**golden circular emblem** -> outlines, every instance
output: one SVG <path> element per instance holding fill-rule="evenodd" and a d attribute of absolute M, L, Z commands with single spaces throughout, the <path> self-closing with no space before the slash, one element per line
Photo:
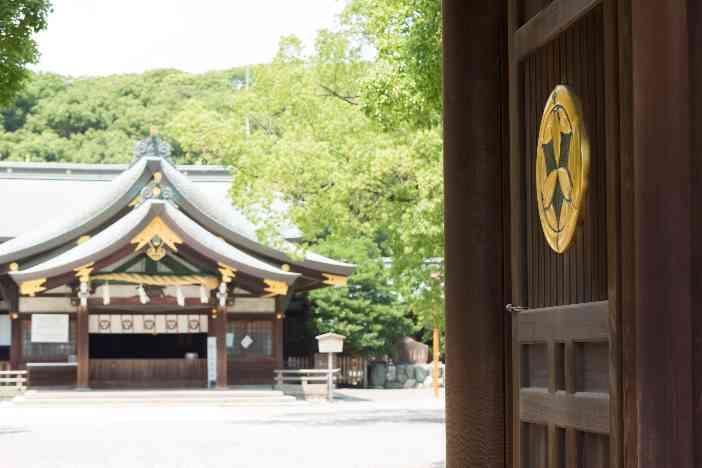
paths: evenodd
<path fill-rule="evenodd" d="M 590 146 L 579 99 L 571 89 L 560 84 L 550 94 L 543 113 L 539 132 L 535 171 L 537 204 L 541 223 L 547 242 L 554 251 L 562 254 L 572 244 L 579 221 L 582 214 L 587 190 L 590 167 Z"/>

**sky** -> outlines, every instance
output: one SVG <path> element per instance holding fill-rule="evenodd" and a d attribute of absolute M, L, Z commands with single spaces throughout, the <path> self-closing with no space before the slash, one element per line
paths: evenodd
<path fill-rule="evenodd" d="M 48 28 L 37 36 L 41 57 L 32 70 L 58 73 L 73 76 L 99 76 L 120 73 L 138 73 L 155 68 L 174 68 L 193 73 L 230 68 L 241 65 L 270 62 L 276 51 L 279 38 L 284 35 L 293 34 L 302 38 L 306 45 L 311 45 L 318 30 L 338 26 L 338 15 L 344 7 L 345 0 L 57 0 L 53 0 L 54 11 L 49 17 Z"/>

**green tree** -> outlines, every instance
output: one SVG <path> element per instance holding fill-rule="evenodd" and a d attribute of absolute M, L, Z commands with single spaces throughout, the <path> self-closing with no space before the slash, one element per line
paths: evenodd
<path fill-rule="evenodd" d="M 421 128 L 405 126 L 392 130 L 378 126 L 351 98 L 370 65 L 353 58 L 352 44 L 344 34 L 324 34 L 311 57 L 292 57 L 282 52 L 272 65 L 255 69 L 253 87 L 241 96 L 239 112 L 243 116 L 255 116 L 256 122 L 266 122 L 248 135 L 233 132 L 216 147 L 228 147 L 227 162 L 233 166 L 236 175 L 232 189 L 232 199 L 264 228 L 264 233 L 276 233 L 279 227 L 292 221 L 305 233 L 309 246 L 317 248 L 315 244 L 326 239 L 367 239 L 378 243 L 384 256 L 390 258 L 393 287 L 400 292 L 421 323 L 432 329 L 437 323 L 441 327 L 440 315 L 442 299 L 441 288 L 429 287 L 432 259 L 443 257 L 443 189 L 441 155 L 442 141 L 439 127 Z M 274 201 L 282 201 L 289 208 L 283 212 L 265 208 L 275 206 Z"/>
<path fill-rule="evenodd" d="M 425 128 L 439 125 L 442 113 L 442 57 L 441 2 L 437 0 L 351 0 L 342 17 L 345 25 L 362 41 L 370 46 L 377 54 L 377 62 L 371 73 L 363 79 L 363 108 L 370 117 L 391 129 L 408 124 Z"/>
<path fill-rule="evenodd" d="M 47 19 L 51 6 L 49 0 L 4 0 L 0 5 L 0 105 L 8 104 L 21 88 L 24 82 L 29 76 L 25 67 L 29 64 L 36 63 L 39 54 L 33 35 L 47 27 Z"/>
<path fill-rule="evenodd" d="M 359 269 L 349 278 L 348 287 L 323 289 L 311 293 L 315 324 L 320 333 L 331 332 L 345 335 L 345 351 L 357 354 L 382 356 L 391 353 L 393 346 L 399 338 L 414 333 L 416 325 L 407 313 L 406 307 L 402 304 L 389 272 L 380 255 L 379 249 L 371 241 L 359 239 L 351 241 L 335 241 L 323 243 L 317 246 L 318 250 L 335 258 L 344 258 L 357 264 Z"/>

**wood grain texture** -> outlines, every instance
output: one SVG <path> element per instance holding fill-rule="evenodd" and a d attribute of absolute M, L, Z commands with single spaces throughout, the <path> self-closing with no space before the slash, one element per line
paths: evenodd
<path fill-rule="evenodd" d="M 602 0 L 553 0 L 535 14 L 532 14 L 526 22 L 517 30 L 512 43 L 516 58 L 519 60 L 551 41 L 577 21 Z"/>
<path fill-rule="evenodd" d="M 562 391 L 552 393 L 544 389 L 521 389 L 520 414 L 522 421 L 539 424 L 554 424 L 560 427 L 568 427 L 583 431 L 605 434 L 609 433 L 609 398 L 607 394 L 582 392 L 572 394 Z"/>
<path fill-rule="evenodd" d="M 29 385 L 31 388 L 40 387 L 75 387 L 77 380 L 77 367 L 54 367 L 35 368 L 33 367 L 29 369 Z"/>
<path fill-rule="evenodd" d="M 524 187 L 525 209 L 528 307 L 533 308 L 608 300 L 607 270 L 606 139 L 605 134 L 604 51 L 602 7 L 596 8 L 555 39 L 523 61 L 524 71 L 522 85 L 524 157 L 525 164 L 523 177 L 526 182 Z M 591 145 L 591 167 L 590 184 L 585 204 L 583 224 L 578 228 L 574 245 L 562 255 L 550 249 L 544 238 L 536 204 L 535 166 L 539 127 L 546 99 L 557 84 L 569 85 L 581 99 Z"/>
<path fill-rule="evenodd" d="M 622 365 L 622 320 L 624 300 L 622 273 L 625 266 L 621 259 L 626 249 L 622 243 L 623 230 L 631 227 L 623 226 L 621 212 L 622 189 L 621 176 L 621 162 L 627 154 L 620 134 L 623 126 L 620 119 L 623 114 L 621 110 L 620 74 L 627 64 L 620 64 L 620 17 L 618 9 L 621 2 L 614 0 L 603 0 L 603 13 L 605 53 L 605 102 L 610 104 L 605 105 L 607 193 L 607 267 L 610 340 L 609 347 L 609 372 L 610 416 L 609 465 L 616 468 L 623 466 L 622 451 L 623 438 Z"/>
<path fill-rule="evenodd" d="M 545 342 L 549 340 L 563 341 L 580 341 L 605 340 L 609 339 L 608 308 L 607 301 L 537 309 L 531 309 L 518 314 L 519 328 L 518 339 L 522 342 Z"/>
<path fill-rule="evenodd" d="M 518 16 L 518 21 L 517 25 L 521 26 L 535 16 L 551 3 L 555 0 L 518 0 L 519 7 Z"/>
<path fill-rule="evenodd" d="M 688 5 L 688 24 L 697 25 L 689 29 L 690 75 L 690 119 L 693 130 L 691 134 L 691 155 L 698 155 L 692 158 L 691 174 L 693 179 L 692 190 L 692 200 L 702 200 L 702 160 L 699 156 L 702 152 L 702 88 L 702 46 L 702 30 L 699 26 L 702 22 L 702 2 L 690 1 Z M 702 317 L 698 311 L 702 302 L 702 243 L 695 241 L 692 245 L 692 303 L 694 308 L 692 332 L 694 336 L 693 365 L 694 378 L 693 385 L 693 401 L 702 402 L 702 338 Z M 699 403 L 694 406 L 694 466 L 702 466 L 702 407 Z M 697 209 L 692 209 L 692 239 L 702 239 L 702 212 Z"/>
<path fill-rule="evenodd" d="M 184 359 L 90 359 L 90 387 L 95 388 L 203 388 L 207 386 L 207 359 L 188 360 Z"/>
<path fill-rule="evenodd" d="M 687 468 L 693 466 L 693 445 L 692 434 L 694 407 L 692 392 L 692 379 L 691 228 L 691 179 L 690 170 L 693 158 L 690 149 L 690 97 L 687 0 L 641 0 L 631 3 L 633 79 L 633 171 L 635 248 L 635 273 L 629 280 L 635 284 L 636 315 L 636 396 L 639 438 L 637 466 L 643 468 Z"/>
<path fill-rule="evenodd" d="M 504 370 L 505 332 L 503 252 L 503 178 L 506 174 L 507 140 L 501 132 L 501 118 L 506 110 L 507 59 L 505 38 L 506 12 L 504 2 L 467 2 L 463 0 L 443 1 L 445 137 L 444 153 L 446 232 L 446 277 L 447 417 L 447 467 L 505 466 L 505 403 Z"/>
<path fill-rule="evenodd" d="M 77 369 L 77 377 L 76 386 L 79 388 L 89 388 L 90 369 L 89 346 L 89 316 L 87 308 L 82 307 L 78 307 L 76 321 L 76 357 L 78 366 Z"/>

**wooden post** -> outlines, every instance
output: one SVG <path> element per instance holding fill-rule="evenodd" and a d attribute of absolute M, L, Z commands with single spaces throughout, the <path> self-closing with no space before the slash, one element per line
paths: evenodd
<path fill-rule="evenodd" d="M 217 317 L 215 320 L 215 335 L 217 339 L 217 377 L 216 388 L 221 389 L 227 388 L 228 384 L 228 364 L 226 343 L 227 323 L 227 319 L 226 306 L 219 308 Z"/>
<path fill-rule="evenodd" d="M 78 306 L 76 324 L 76 345 L 77 367 L 77 378 L 76 387 L 79 389 L 89 389 L 89 383 L 90 362 L 89 357 L 89 313 L 87 307 Z"/>
<path fill-rule="evenodd" d="M 333 367 L 333 353 L 327 353 L 328 355 L 328 395 L 327 397 L 329 401 L 333 401 L 333 371 L 332 373 Z"/>
<path fill-rule="evenodd" d="M 506 322 L 508 318 L 504 311 L 506 286 L 504 269 L 506 229 L 504 212 L 510 192 L 505 187 L 508 140 L 503 118 L 507 113 L 507 79 L 506 2 L 443 0 L 444 71 L 444 146 L 446 263 L 445 261 L 447 375 L 450 381 L 446 389 L 446 466 L 451 467 L 505 467 L 508 440 L 506 414 L 509 410 L 505 381 Z"/>
<path fill-rule="evenodd" d="M 433 384 L 434 394 L 436 398 L 440 398 L 440 368 L 439 364 L 440 352 L 440 331 L 438 327 L 439 326 L 435 326 L 433 332 Z"/>
<path fill-rule="evenodd" d="M 12 370 L 17 370 L 19 365 L 22 360 L 22 347 L 21 324 L 19 316 L 19 290 L 15 282 L 6 276 L 0 276 L 0 291 L 5 301 L 8 305 L 11 322 L 10 365 Z"/>
<path fill-rule="evenodd" d="M 21 320 L 17 311 L 10 310 L 11 326 L 11 336 L 10 359 L 10 366 L 11 370 L 18 370 L 20 363 L 22 360 L 22 327 Z"/>
<path fill-rule="evenodd" d="M 700 62 L 690 63 L 690 54 L 700 47 L 698 42 L 691 42 L 690 38 L 699 37 L 697 20 L 702 17 L 698 2 L 678 0 L 665 1 L 642 0 L 631 2 L 633 115 L 624 116 L 633 120 L 633 171 L 622 175 L 626 185 L 633 187 L 633 222 L 635 241 L 631 247 L 634 257 L 634 275 L 624 280 L 634 285 L 635 311 L 624 320 L 623 329 L 633 327 L 636 343 L 624 343 L 625 358 L 634 350 L 633 368 L 624 368 L 623 387 L 635 389 L 635 415 L 639 421 L 624 421 L 625 431 L 635 430 L 638 437 L 636 454 L 629 452 L 629 441 L 625 438 L 625 456 L 633 455 L 638 468 L 687 468 L 699 465 L 699 460 L 694 460 L 695 445 L 693 430 L 698 424 L 695 408 L 699 408 L 699 396 L 693 396 L 693 362 L 699 350 L 699 335 L 693 335 L 694 326 L 699 323 L 697 305 L 690 301 L 701 283 L 693 261 L 693 253 L 701 239 L 691 237 L 691 231 L 700 217 L 694 194 L 702 181 L 691 177 L 691 168 L 698 167 L 699 153 L 690 149 L 700 131 L 696 94 L 701 82 L 690 82 L 690 76 L 699 78 Z"/>
<path fill-rule="evenodd" d="M 273 347 L 276 364 L 276 368 L 280 369 L 284 369 L 284 331 L 285 311 L 283 308 L 284 300 L 284 296 L 277 296 L 275 299 L 275 320 L 273 326 L 274 327 L 273 334 Z"/>

